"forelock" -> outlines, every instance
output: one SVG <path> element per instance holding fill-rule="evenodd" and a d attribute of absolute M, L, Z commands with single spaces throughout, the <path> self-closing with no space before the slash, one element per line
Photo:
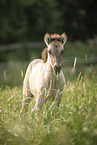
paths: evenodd
<path fill-rule="evenodd" d="M 52 41 L 56 40 L 61 42 L 61 38 L 60 40 L 61 36 L 62 35 L 56 34 L 52 34 L 50 35 L 51 37 L 51 41 Z"/>

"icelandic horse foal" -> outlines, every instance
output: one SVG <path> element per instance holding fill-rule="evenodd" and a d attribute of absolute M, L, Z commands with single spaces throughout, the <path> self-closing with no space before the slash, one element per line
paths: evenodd
<path fill-rule="evenodd" d="M 62 98 L 62 93 L 64 88 L 65 82 L 64 74 L 63 73 L 61 69 L 61 63 L 64 50 L 64 47 L 63 47 L 67 39 L 67 37 L 65 33 L 61 34 L 63 35 L 53 34 L 49 35 L 51 34 L 46 33 L 44 37 L 44 40 L 47 46 L 48 47 L 44 49 L 42 53 L 42 59 L 36 59 L 31 62 L 28 67 L 26 73 L 23 84 L 23 110 L 24 108 L 26 112 L 27 111 L 29 103 L 32 97 L 34 96 L 36 100 L 35 106 L 34 106 L 36 110 L 42 108 L 45 103 L 51 98 L 52 100 L 56 100 L 58 107 Z"/>

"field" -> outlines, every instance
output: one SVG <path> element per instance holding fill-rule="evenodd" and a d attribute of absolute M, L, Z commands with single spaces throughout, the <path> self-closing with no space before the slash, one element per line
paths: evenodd
<path fill-rule="evenodd" d="M 23 95 L 22 97 L 22 84 L 26 68 L 30 60 L 26 60 L 28 61 L 24 63 L 21 56 L 19 60 L 18 54 L 20 57 L 22 52 L 18 50 L 17 53 L 11 52 L 9 54 L 2 52 L 2 61 L 8 61 L 7 63 L 1 64 L 0 71 L 0 145 L 96 145 L 97 143 L 97 67 L 96 63 L 94 64 L 90 63 L 82 64 L 76 64 L 75 70 L 73 71 L 73 61 L 69 64 L 64 61 L 63 63 L 64 65 L 63 70 L 66 80 L 66 84 L 64 88 L 62 101 L 59 107 L 56 106 L 56 102 L 48 101 L 46 105 L 44 106 L 43 110 L 33 111 L 32 110 L 36 99 L 32 99 L 29 108 L 28 113 L 24 115 L 21 115 Z M 78 42 L 73 45 L 70 44 L 66 46 L 64 57 L 73 58 L 77 57 L 84 58 L 85 62 L 88 62 L 88 57 L 96 56 L 97 48 L 92 45 L 86 45 Z M 31 59 L 32 58 L 30 50 L 27 58 Z M 36 51 L 34 51 L 34 58 L 36 54 Z M 14 59 L 11 62 L 10 58 Z M 41 54 L 39 52 L 38 56 Z M 22 56 L 25 57 L 25 55 Z"/>
<path fill-rule="evenodd" d="M 3 145 L 29 145 L 27 144 L 40 145 L 72 145 L 96 145 L 97 143 L 97 83 L 97 78 L 96 71 L 91 71 L 83 75 L 75 77 L 76 78 L 72 81 L 68 81 L 65 86 L 63 94 L 63 98 L 59 108 L 54 104 L 56 103 L 50 101 L 44 106 L 43 110 L 42 110 L 35 112 L 31 112 L 32 108 L 34 101 L 35 100 L 32 100 L 28 113 L 23 116 L 21 116 L 20 111 L 21 113 L 22 95 L 22 87 L 15 87 L 11 89 L 11 88 L 6 86 L 6 88 L 0 88 L 1 99 L 0 105 L 1 103 L 0 114 L 1 112 L 0 121 L 1 121 L 0 128 L 0 144 Z"/>

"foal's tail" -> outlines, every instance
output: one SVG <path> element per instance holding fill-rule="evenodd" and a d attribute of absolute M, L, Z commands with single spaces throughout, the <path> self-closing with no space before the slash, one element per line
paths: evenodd
<path fill-rule="evenodd" d="M 46 62 L 47 61 L 47 57 L 48 51 L 47 53 L 47 48 L 44 48 L 41 54 L 41 60 L 42 58 L 43 62 Z"/>

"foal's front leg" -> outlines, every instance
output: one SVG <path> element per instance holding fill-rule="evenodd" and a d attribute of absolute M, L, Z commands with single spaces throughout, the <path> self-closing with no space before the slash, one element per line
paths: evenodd
<path fill-rule="evenodd" d="M 33 96 L 28 88 L 26 89 L 24 89 L 23 92 L 23 98 L 22 109 L 24 113 L 25 111 L 25 114 L 28 110 L 29 104 L 33 97 Z"/>
<path fill-rule="evenodd" d="M 62 99 L 62 95 L 60 94 L 56 99 L 56 103 L 59 108 L 59 106 L 60 104 Z"/>
<path fill-rule="evenodd" d="M 36 110 L 41 109 L 42 109 L 44 104 L 46 104 L 46 98 L 44 94 L 44 93 L 40 94 L 37 94 L 36 100 L 35 107 Z"/>
<path fill-rule="evenodd" d="M 59 107 L 60 104 L 62 99 L 63 91 L 60 91 L 58 90 L 55 97 L 56 105 Z"/>

